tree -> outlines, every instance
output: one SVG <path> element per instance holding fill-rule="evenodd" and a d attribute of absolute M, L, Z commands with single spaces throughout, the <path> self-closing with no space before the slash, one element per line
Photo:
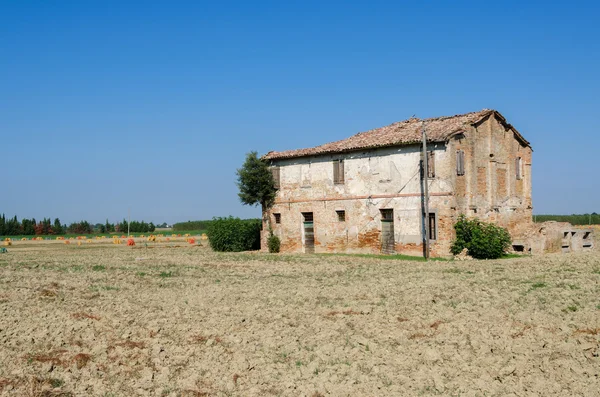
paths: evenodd
<path fill-rule="evenodd" d="M 261 205 L 264 211 L 272 206 L 275 200 L 276 192 L 273 176 L 267 162 L 259 158 L 256 151 L 252 151 L 246 155 L 246 159 L 241 168 L 237 170 L 237 185 L 239 189 L 238 195 L 242 204 L 254 206 Z"/>
<path fill-rule="evenodd" d="M 37 227 L 35 219 L 31 219 L 23 218 L 21 222 L 21 230 L 24 236 L 25 235 L 33 235 L 37 234 Z"/>
<path fill-rule="evenodd" d="M 54 220 L 54 224 L 53 229 L 55 233 L 56 234 L 62 234 L 64 233 L 64 229 L 58 217 Z"/>
<path fill-rule="evenodd" d="M 117 224 L 118 230 L 118 232 L 123 233 L 130 231 L 128 227 L 128 223 L 126 219 L 122 219 L 124 220 L 122 222 Z"/>

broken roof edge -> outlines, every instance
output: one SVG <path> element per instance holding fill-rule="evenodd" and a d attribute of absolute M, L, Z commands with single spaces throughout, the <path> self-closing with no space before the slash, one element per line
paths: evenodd
<path fill-rule="evenodd" d="M 507 130 L 511 130 L 518 141 L 533 150 L 530 144 L 512 125 L 507 122 L 505 117 L 498 111 L 491 109 L 483 109 L 478 112 L 473 112 L 451 116 L 446 116 L 434 117 L 420 120 L 413 118 L 393 123 L 387 126 L 357 133 L 347 138 L 308 148 L 287 150 L 283 151 L 270 151 L 261 157 L 263 160 L 279 160 L 295 158 L 300 158 L 354 152 L 365 150 L 370 150 L 389 147 L 396 147 L 407 146 L 421 143 L 421 139 L 415 139 L 404 141 L 400 140 L 381 144 L 360 145 L 343 148 L 336 147 L 335 145 L 361 135 L 373 133 L 384 128 L 391 126 L 409 122 L 413 120 L 424 122 L 426 128 L 428 122 L 441 121 L 480 113 L 479 117 L 469 122 L 468 125 L 473 126 L 483 121 L 487 118 L 493 115 Z M 437 138 L 427 139 L 427 143 L 434 143 L 447 142 L 457 134 L 465 132 L 462 126 L 444 134 L 445 136 Z M 334 145 L 330 148 L 324 147 Z"/>
<path fill-rule="evenodd" d="M 492 110 L 494 114 L 505 127 L 506 128 L 512 130 L 516 138 L 522 143 L 529 147 L 533 152 L 533 148 L 531 146 L 530 142 L 526 140 L 514 126 L 506 121 L 506 118 L 496 110 Z"/>

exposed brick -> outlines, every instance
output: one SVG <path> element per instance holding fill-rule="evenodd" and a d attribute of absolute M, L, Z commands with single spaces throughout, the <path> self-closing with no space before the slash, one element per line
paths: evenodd
<path fill-rule="evenodd" d="M 314 217 L 315 252 L 379 252 L 381 248 L 381 209 L 392 209 L 394 214 L 395 248 L 397 252 L 418 255 L 423 254 L 422 221 L 422 186 L 420 176 L 421 147 L 416 145 L 372 149 L 340 154 L 330 154 L 289 159 L 279 159 L 272 162 L 280 167 L 281 186 L 275 204 L 265 216 L 277 212 L 281 214 L 281 223 L 272 228 L 282 241 L 281 250 L 285 252 L 303 252 L 303 237 L 302 212 L 312 212 Z M 463 214 L 494 222 L 508 229 L 515 237 L 531 226 L 531 148 L 502 121 L 493 115 L 473 125 L 466 126 L 463 133 L 453 136 L 448 142 L 428 144 L 428 150 L 435 150 L 435 178 L 427 180 L 431 197 L 429 204 L 430 212 L 437 214 L 437 239 L 430 244 L 431 256 L 447 256 L 455 233 L 453 226 L 459 215 Z M 333 184 L 333 160 L 344 159 L 345 183 Z M 458 176 L 456 170 L 456 150 L 464 150 L 465 175 Z M 516 180 L 515 159 L 521 156 L 523 167 L 523 179 Z M 336 210 L 345 210 L 346 222 L 339 222 Z M 269 234 L 266 223 L 263 232 L 263 243 Z"/>

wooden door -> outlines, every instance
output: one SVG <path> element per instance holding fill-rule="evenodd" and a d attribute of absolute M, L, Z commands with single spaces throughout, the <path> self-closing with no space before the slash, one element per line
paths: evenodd
<path fill-rule="evenodd" d="M 305 253 L 315 253 L 314 238 L 314 229 L 313 212 L 310 213 L 303 213 L 303 224 L 304 232 L 303 230 L 304 242 L 304 249 Z"/>
<path fill-rule="evenodd" d="M 381 252 L 386 254 L 390 254 L 395 253 L 394 225 L 393 214 L 393 209 L 384 209 L 380 211 L 382 216 L 381 223 L 382 221 L 381 247 Z"/>

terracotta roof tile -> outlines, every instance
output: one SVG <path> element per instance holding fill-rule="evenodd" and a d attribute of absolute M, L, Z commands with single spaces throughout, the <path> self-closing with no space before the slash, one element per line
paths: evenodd
<path fill-rule="evenodd" d="M 414 118 L 394 123 L 387 126 L 359 133 L 343 140 L 333 142 L 310 148 L 283 151 L 279 152 L 271 151 L 262 157 L 266 159 L 278 159 L 300 157 L 325 154 L 346 152 L 365 149 L 390 146 L 399 146 L 417 143 L 422 141 L 422 126 L 424 122 L 429 142 L 445 142 L 454 134 L 492 114 L 496 114 L 502 123 L 508 128 L 512 129 L 520 140 L 525 144 L 530 145 L 499 113 L 493 110 L 484 109 L 480 111 L 460 115 L 432 118 L 423 120 Z"/>

